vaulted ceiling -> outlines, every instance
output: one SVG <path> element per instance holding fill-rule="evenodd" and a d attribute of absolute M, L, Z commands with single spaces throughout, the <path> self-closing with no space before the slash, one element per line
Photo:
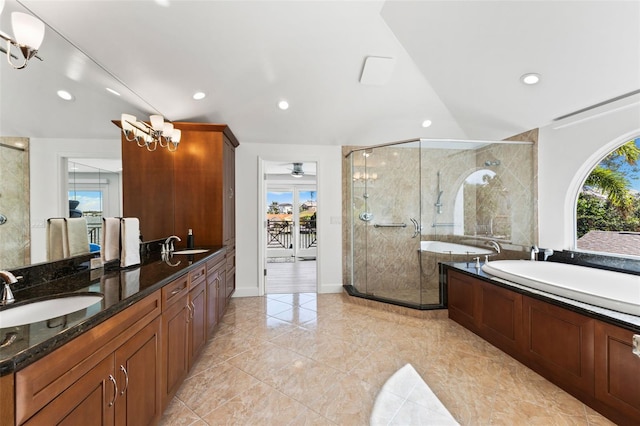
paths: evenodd
<path fill-rule="evenodd" d="M 442 138 L 498 139 L 548 124 L 561 116 L 640 89 L 640 1 L 316 1 L 56 0 L 8 0 L 0 20 L 0 30 L 11 34 L 10 11 L 25 10 L 47 23 L 46 38 L 39 52 L 44 61 L 32 60 L 24 70 L 12 70 L 4 61 L 0 65 L 0 136 L 99 138 L 119 137 L 111 121 L 125 111 L 141 118 L 158 111 L 169 120 L 228 123 L 241 142 L 337 145 L 366 145 L 418 137 Z M 382 85 L 363 85 L 359 80 L 367 57 L 394 58 L 390 79 Z M 528 71 L 541 74 L 541 83 L 525 87 L 519 78 Z M 73 103 L 60 100 L 54 93 L 63 88 L 75 96 Z M 276 107 L 283 98 L 291 105 L 285 112 Z M 208 95 L 202 100 L 191 99 L 198 90 Z M 120 92 L 120 98 L 106 92 L 106 86 Z M 429 128 L 422 127 L 423 120 L 432 120 Z"/>

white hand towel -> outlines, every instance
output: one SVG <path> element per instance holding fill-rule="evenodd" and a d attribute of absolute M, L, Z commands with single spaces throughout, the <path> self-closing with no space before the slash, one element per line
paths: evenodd
<path fill-rule="evenodd" d="M 67 232 L 69 256 L 76 256 L 81 254 L 85 254 L 90 252 L 89 248 L 88 231 L 86 219 L 82 217 L 80 218 L 69 218 L 65 219 L 67 223 Z"/>
<path fill-rule="evenodd" d="M 107 218 L 103 218 L 102 227 L 102 235 L 101 258 L 103 262 L 108 262 L 117 259 L 120 253 L 120 218 L 109 217 Z"/>
<path fill-rule="evenodd" d="M 139 237 L 140 233 L 139 226 L 139 218 L 121 218 L 121 240 L 122 244 L 120 260 L 120 266 L 125 267 L 140 264 L 140 250 Z"/>
<path fill-rule="evenodd" d="M 49 218 L 47 221 L 47 261 L 54 261 L 69 257 L 66 222 L 64 218 Z"/>

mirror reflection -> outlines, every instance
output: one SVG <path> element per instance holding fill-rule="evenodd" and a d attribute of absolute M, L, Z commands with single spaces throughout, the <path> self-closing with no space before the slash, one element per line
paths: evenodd
<path fill-rule="evenodd" d="M 46 222 L 49 217 L 69 217 L 69 184 L 66 176 L 68 159 L 102 170 L 100 174 L 81 178 L 90 182 L 81 185 L 95 185 L 93 190 L 102 192 L 103 215 L 120 216 L 121 178 L 105 177 L 104 170 L 113 174 L 113 168 L 89 164 L 86 159 L 119 160 L 121 156 L 120 133 L 111 121 L 126 112 L 142 117 L 158 113 L 152 106 L 132 92 L 116 78 L 64 39 L 45 22 L 45 37 L 38 53 L 43 61 L 36 60 L 23 70 L 15 70 L 5 63 L 0 64 L 0 176 L 0 214 L 8 218 L 0 228 L 0 268 L 9 269 L 47 261 Z M 0 17 L 0 28 L 11 28 L 10 17 L 13 11 L 28 12 L 19 2 L 8 1 Z M 62 89 L 72 95 L 66 100 L 55 94 Z M 93 206 L 79 207 L 83 213 L 96 211 Z M 110 183 L 98 182 L 106 179 Z"/>

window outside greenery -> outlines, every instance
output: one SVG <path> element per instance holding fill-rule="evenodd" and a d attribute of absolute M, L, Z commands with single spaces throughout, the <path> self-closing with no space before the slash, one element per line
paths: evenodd
<path fill-rule="evenodd" d="M 576 215 L 577 248 L 591 251 L 640 256 L 640 168 L 638 162 L 640 158 L 640 137 L 627 142 L 611 152 L 593 169 L 587 178 L 577 200 Z"/>

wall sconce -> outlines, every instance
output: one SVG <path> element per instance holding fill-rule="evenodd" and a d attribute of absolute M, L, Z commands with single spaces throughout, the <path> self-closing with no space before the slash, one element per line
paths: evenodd
<path fill-rule="evenodd" d="M 44 23 L 38 19 L 25 13 L 17 12 L 12 12 L 11 17 L 12 26 L 15 37 L 15 40 L 0 30 L 0 37 L 7 42 L 6 49 L 0 47 L 0 51 L 6 53 L 8 62 L 14 69 L 24 69 L 27 65 L 29 60 L 35 57 L 40 60 L 43 60 L 36 54 L 43 41 L 45 29 Z M 11 53 L 12 46 L 15 46 L 21 53 L 24 59 L 21 64 L 12 62 L 12 58 L 18 60 L 18 56 Z M 0 0 L 0 15 L 4 7 L 4 0 Z"/>
<path fill-rule="evenodd" d="M 121 114 L 121 127 L 126 140 L 129 141 L 135 141 L 139 147 L 146 147 L 148 151 L 155 151 L 158 145 L 163 148 L 167 148 L 170 152 L 176 151 L 181 138 L 181 130 L 175 129 L 172 123 L 166 122 L 161 115 L 150 115 L 150 125 L 142 121 L 137 121 L 135 116 L 128 114 Z"/>
<path fill-rule="evenodd" d="M 378 179 L 378 177 L 377 173 L 363 173 L 357 172 L 353 174 L 353 179 L 355 182 L 362 181 L 362 182 L 367 181 L 372 182 Z"/>

